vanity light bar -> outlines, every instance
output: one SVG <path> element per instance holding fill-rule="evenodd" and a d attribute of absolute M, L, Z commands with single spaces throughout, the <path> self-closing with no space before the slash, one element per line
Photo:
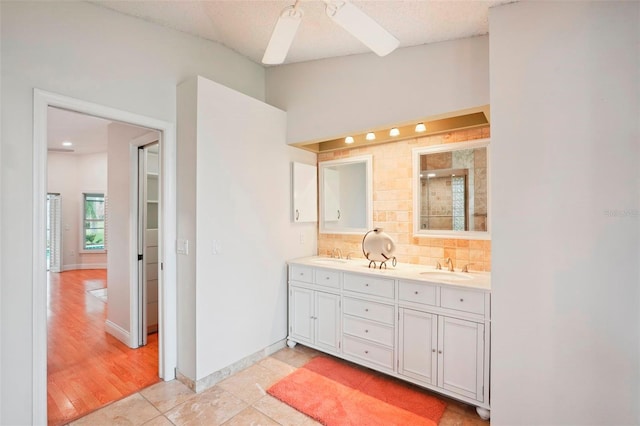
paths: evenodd
<path fill-rule="evenodd" d="M 423 121 L 416 124 L 414 129 L 415 133 L 422 133 L 427 131 L 427 128 Z M 389 130 L 389 137 L 395 137 L 400 136 L 400 127 L 394 127 Z M 367 141 L 373 141 L 377 139 L 376 132 L 366 132 L 364 139 Z M 352 136 L 346 136 L 344 140 L 344 144 L 352 144 L 355 142 L 355 138 Z M 404 128 L 405 131 L 409 129 Z"/>

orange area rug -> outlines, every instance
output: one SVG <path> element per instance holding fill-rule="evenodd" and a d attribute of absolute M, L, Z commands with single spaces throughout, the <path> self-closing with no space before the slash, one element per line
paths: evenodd
<path fill-rule="evenodd" d="M 359 426 L 419 425 L 432 426 L 437 425 L 446 407 L 445 402 L 420 390 L 414 386 L 363 368 L 351 366 L 343 362 L 324 357 L 317 357 L 308 363 L 269 388 L 267 392 L 273 396 L 325 425 L 332 426 L 344 426 L 348 425 Z"/>

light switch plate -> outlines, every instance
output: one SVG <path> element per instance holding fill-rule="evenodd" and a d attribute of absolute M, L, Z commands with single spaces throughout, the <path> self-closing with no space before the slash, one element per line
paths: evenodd
<path fill-rule="evenodd" d="M 189 241 L 185 239 L 178 239 L 177 242 L 177 254 L 188 255 L 189 250 Z"/>

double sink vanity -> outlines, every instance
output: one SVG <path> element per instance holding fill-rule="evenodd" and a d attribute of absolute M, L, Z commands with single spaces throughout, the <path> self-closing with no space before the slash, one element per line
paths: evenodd
<path fill-rule="evenodd" d="M 289 320 L 288 345 L 292 347 L 299 343 L 421 386 L 476 406 L 478 414 L 484 419 L 489 418 L 490 304 L 490 273 L 440 271 L 431 266 L 401 264 L 385 269 L 369 269 L 369 261 L 362 259 L 349 260 L 314 256 L 288 261 Z"/>

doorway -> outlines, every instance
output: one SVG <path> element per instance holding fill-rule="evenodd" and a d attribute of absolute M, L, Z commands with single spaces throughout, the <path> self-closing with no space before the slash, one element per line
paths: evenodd
<path fill-rule="evenodd" d="M 175 379 L 176 357 L 176 336 L 177 322 L 175 304 L 176 285 L 175 274 L 176 254 L 162 248 L 171 246 L 166 242 L 175 240 L 175 160 L 175 126 L 170 123 L 135 114 L 35 89 L 34 94 L 34 189 L 33 244 L 34 248 L 33 267 L 33 288 L 34 326 L 33 330 L 34 378 L 33 422 L 37 424 L 47 423 L 47 273 L 46 269 L 47 237 L 46 229 L 47 217 L 47 111 L 49 107 L 55 107 L 143 127 L 154 129 L 160 132 L 159 140 L 168 156 L 160 159 L 160 168 L 163 172 L 162 197 L 166 204 L 159 206 L 158 247 L 163 269 L 158 278 L 159 303 L 158 328 L 162 337 L 158 345 L 159 358 L 158 375 L 165 380 Z M 137 338 L 138 330 L 130 329 L 131 334 Z M 134 270 L 137 260 L 131 258 L 131 265 Z M 134 245 L 136 239 L 133 234 Z M 130 298 L 137 302 L 137 298 Z"/>

